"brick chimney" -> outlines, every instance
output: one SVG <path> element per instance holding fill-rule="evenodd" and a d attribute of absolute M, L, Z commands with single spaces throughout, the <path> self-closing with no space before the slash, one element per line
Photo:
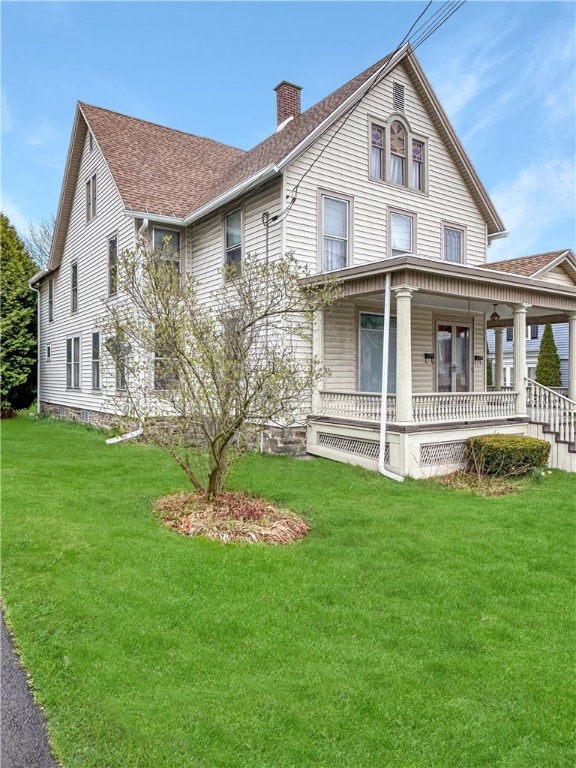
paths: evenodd
<path fill-rule="evenodd" d="M 296 117 L 300 114 L 301 109 L 300 104 L 300 92 L 302 88 L 287 81 L 283 80 L 274 88 L 277 94 L 277 127 L 280 128 L 289 118 Z"/>

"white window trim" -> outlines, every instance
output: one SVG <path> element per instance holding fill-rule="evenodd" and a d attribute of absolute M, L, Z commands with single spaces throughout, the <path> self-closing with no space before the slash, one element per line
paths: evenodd
<path fill-rule="evenodd" d="M 108 296 L 111 297 L 117 296 L 118 292 L 118 231 L 109 234 L 106 240 L 107 250 L 106 256 L 107 260 L 107 286 Z M 111 282 L 110 278 L 111 274 L 110 263 L 110 241 L 116 238 L 116 289 L 113 291 L 110 290 Z"/>
<path fill-rule="evenodd" d="M 102 337 L 99 330 L 93 330 L 90 338 L 91 344 L 91 383 L 92 391 L 97 392 L 101 391 L 102 387 Z M 98 334 L 98 359 L 94 358 L 94 336 Z M 98 362 L 98 385 L 95 387 L 94 376 L 94 363 Z"/>
<path fill-rule="evenodd" d="M 98 190 L 97 173 L 96 171 L 88 177 L 85 183 L 85 194 L 86 224 L 88 224 L 96 218 L 98 211 L 98 206 L 97 202 Z"/>
<path fill-rule="evenodd" d="M 66 375 L 66 390 L 75 390 L 77 391 L 81 389 L 82 373 L 81 367 L 82 347 L 82 340 L 80 335 L 66 337 L 66 351 L 65 355 Z M 78 339 L 78 360 L 75 360 L 74 355 L 74 339 Z M 75 385 L 74 368 L 76 363 L 78 367 L 78 380 Z M 71 344 L 71 356 L 70 365 L 68 362 L 68 347 L 69 341 Z M 69 364 L 70 366 L 70 379 L 68 376 Z"/>
<path fill-rule="evenodd" d="M 245 256 L 245 214 L 244 205 L 242 205 L 232 207 L 224 211 L 222 215 L 221 231 L 222 243 L 222 266 L 223 282 L 228 282 L 231 277 L 227 277 L 228 259 L 228 254 L 233 248 L 228 249 L 227 244 L 227 218 L 235 213 L 240 212 L 240 273 L 242 268 L 242 264 Z M 234 246 L 236 249 L 238 246 Z"/>
<path fill-rule="evenodd" d="M 71 313 L 77 313 L 79 308 L 79 274 L 78 261 L 76 260 L 70 264 L 70 305 Z M 74 283 L 74 272 L 75 274 L 75 286 Z"/>
<path fill-rule="evenodd" d="M 48 321 L 53 323 L 54 319 L 54 305 L 55 285 L 53 277 L 49 277 L 48 282 Z"/>
<path fill-rule="evenodd" d="M 353 266 L 354 262 L 354 197 L 327 189 L 319 189 L 317 200 L 317 218 L 318 226 L 317 251 L 318 255 L 317 260 L 317 266 L 318 272 L 330 272 L 339 270 L 324 270 L 323 266 L 324 246 L 324 198 L 330 198 L 346 202 L 348 207 L 348 221 L 346 263 L 345 268 Z"/>
<path fill-rule="evenodd" d="M 467 264 L 467 226 L 448 221 L 442 221 L 441 226 L 441 256 L 443 261 L 449 264 Z M 456 230 L 462 232 L 462 245 L 461 262 L 454 262 L 446 260 L 445 245 L 445 233 L 446 229 Z"/>
<path fill-rule="evenodd" d="M 392 250 L 392 215 L 394 214 L 408 217 L 412 219 L 411 242 L 412 249 L 408 253 L 417 254 L 417 214 L 413 212 L 396 208 L 389 208 L 387 219 L 388 227 L 387 248 L 388 256 L 391 258 L 396 258 L 402 254 L 393 255 Z"/>

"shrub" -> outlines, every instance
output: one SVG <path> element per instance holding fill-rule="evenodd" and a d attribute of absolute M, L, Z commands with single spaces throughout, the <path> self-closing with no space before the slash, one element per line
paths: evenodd
<path fill-rule="evenodd" d="M 535 374 L 536 381 L 540 384 L 549 387 L 558 387 L 562 385 L 561 370 L 560 360 L 551 325 L 546 324 L 540 347 Z"/>
<path fill-rule="evenodd" d="M 550 445 L 547 441 L 521 435 L 491 434 L 468 438 L 466 445 L 467 459 L 477 473 L 484 475 L 494 475 L 499 476 L 525 474 L 535 468 L 547 466 L 550 449 Z"/>

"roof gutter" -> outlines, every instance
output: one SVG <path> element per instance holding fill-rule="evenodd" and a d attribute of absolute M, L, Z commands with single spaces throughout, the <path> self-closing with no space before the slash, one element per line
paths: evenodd
<path fill-rule="evenodd" d="M 227 204 L 239 195 L 268 180 L 275 177 L 278 173 L 278 169 L 275 165 L 270 165 L 223 193 L 192 213 L 184 217 L 157 215 L 150 211 L 140 211 L 125 209 L 125 214 L 134 218 L 149 218 L 155 222 L 171 224 L 178 226 L 186 226 Z"/>
<path fill-rule="evenodd" d="M 507 229 L 502 231 L 493 233 L 488 233 L 487 238 L 489 242 L 488 243 L 490 246 L 491 241 L 497 239 L 502 239 L 508 237 L 510 233 Z"/>
<path fill-rule="evenodd" d="M 35 285 L 41 281 L 45 277 L 50 274 L 54 271 L 47 268 L 44 268 L 31 277 L 28 282 L 28 285 L 31 290 L 36 290 Z"/>

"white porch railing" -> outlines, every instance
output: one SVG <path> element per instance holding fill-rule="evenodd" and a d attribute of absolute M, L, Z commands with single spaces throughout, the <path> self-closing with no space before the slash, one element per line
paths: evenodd
<path fill-rule="evenodd" d="M 381 394 L 362 392 L 332 391 L 322 391 L 322 413 L 331 416 L 361 420 L 380 421 L 381 415 Z M 392 423 L 395 419 L 395 395 L 389 395 L 387 401 L 387 407 L 386 420 Z"/>
<path fill-rule="evenodd" d="M 516 396 L 515 392 L 467 392 L 465 393 L 432 393 L 414 394 L 412 398 L 415 423 L 425 423 L 463 421 L 514 417 Z M 320 393 L 322 398 L 322 414 L 330 416 L 359 420 L 380 421 L 381 396 L 376 393 L 336 391 L 324 391 Z M 395 395 L 388 395 L 386 419 L 389 423 L 396 420 Z"/>
<path fill-rule="evenodd" d="M 530 379 L 526 379 L 527 391 L 527 400 L 531 414 L 531 420 L 548 426 L 551 431 L 556 434 L 559 440 L 571 444 L 576 444 L 576 403 L 552 390 Z"/>

